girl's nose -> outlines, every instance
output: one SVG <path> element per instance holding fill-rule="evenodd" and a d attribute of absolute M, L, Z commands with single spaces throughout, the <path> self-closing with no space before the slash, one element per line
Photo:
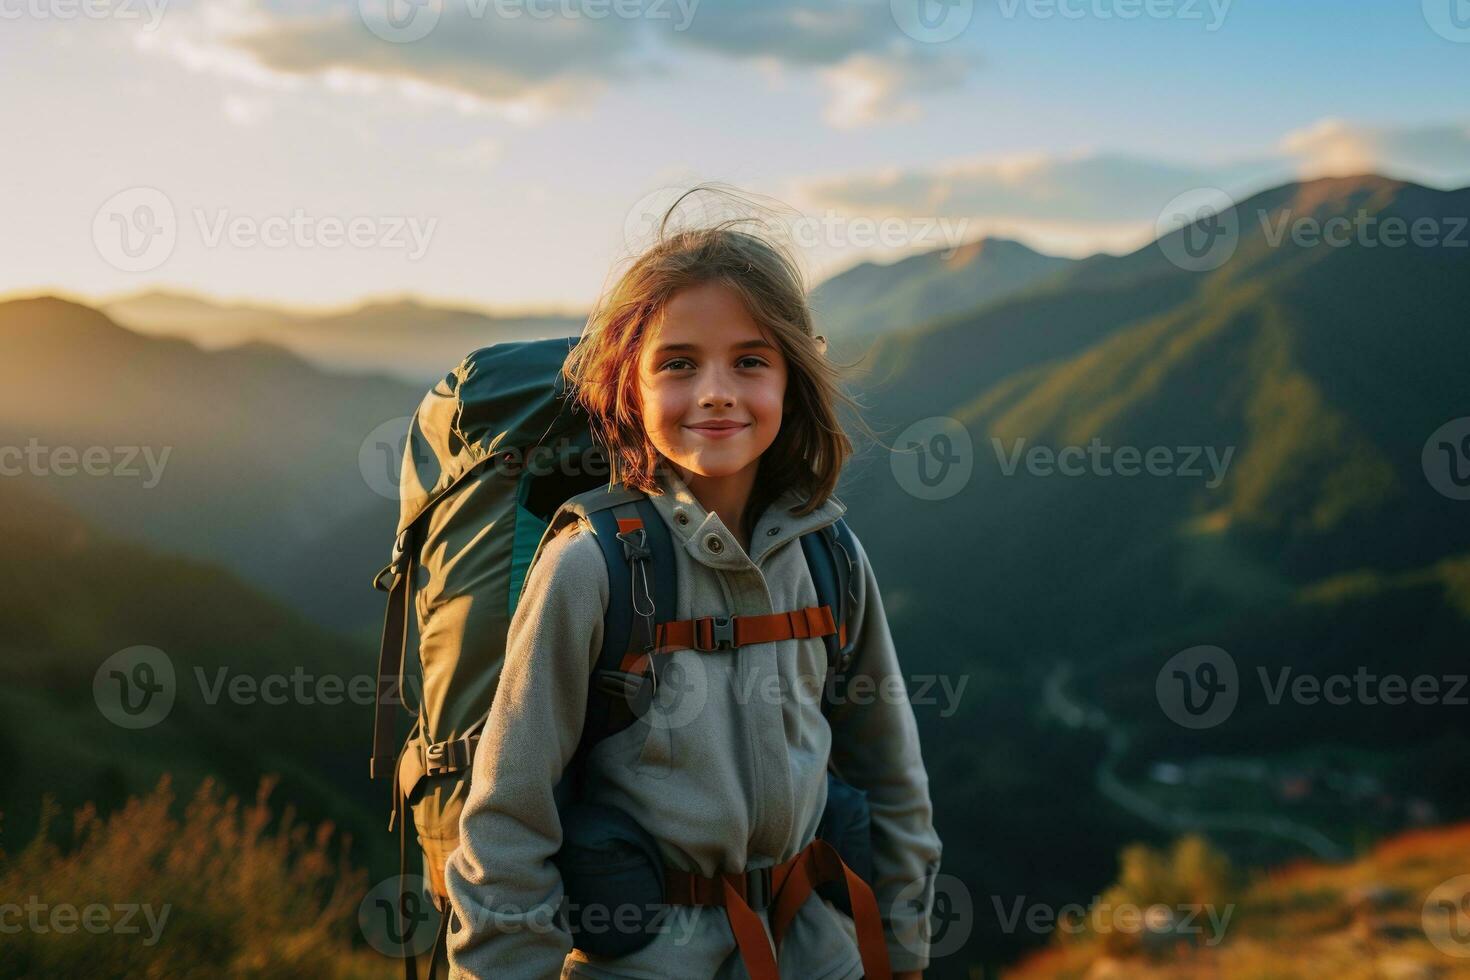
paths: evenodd
<path fill-rule="evenodd" d="M 723 372 L 717 371 L 711 371 L 704 380 L 699 401 L 701 408 L 708 409 L 719 407 L 729 408 L 734 406 L 733 385 Z"/>
<path fill-rule="evenodd" d="M 718 407 L 730 408 L 734 406 L 735 402 L 733 395 L 709 392 L 700 397 L 700 407 L 707 409 Z"/>

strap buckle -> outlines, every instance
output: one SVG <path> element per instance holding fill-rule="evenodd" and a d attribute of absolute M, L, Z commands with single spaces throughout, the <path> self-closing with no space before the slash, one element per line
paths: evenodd
<path fill-rule="evenodd" d="M 745 900 L 752 909 L 758 911 L 768 908 L 771 903 L 771 883 L 772 879 L 771 868 L 766 867 L 746 872 Z"/>
<path fill-rule="evenodd" d="M 630 531 L 619 531 L 616 536 L 623 544 L 626 558 L 629 562 L 649 560 L 652 558 L 652 552 L 647 543 L 647 531 L 640 527 Z"/>
<path fill-rule="evenodd" d="M 400 562 L 390 562 L 379 571 L 373 578 L 373 588 L 386 593 L 391 592 L 398 582 L 400 574 L 399 569 Z"/>
<path fill-rule="evenodd" d="M 734 617 L 709 617 L 698 621 L 695 633 L 695 649 L 701 652 L 710 652 L 736 649 Z M 709 639 L 707 645 L 702 643 L 705 624 L 708 624 Z"/>

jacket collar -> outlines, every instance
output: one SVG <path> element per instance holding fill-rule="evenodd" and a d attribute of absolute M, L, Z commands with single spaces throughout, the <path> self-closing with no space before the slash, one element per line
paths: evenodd
<path fill-rule="evenodd" d="M 744 564 L 745 559 L 735 535 L 721 520 L 719 515 L 704 508 L 680 476 L 668 465 L 658 467 L 657 480 L 663 492 L 648 497 L 677 540 L 700 561 L 717 567 L 736 567 Z M 750 561 L 759 564 L 763 557 L 779 546 L 801 535 L 832 524 L 846 512 L 846 506 L 832 495 L 820 506 L 807 514 L 795 517 L 790 511 L 805 502 L 806 497 L 800 490 L 788 489 L 780 494 L 758 518 L 752 531 Z M 719 539 L 718 552 L 710 550 L 711 537 Z"/>

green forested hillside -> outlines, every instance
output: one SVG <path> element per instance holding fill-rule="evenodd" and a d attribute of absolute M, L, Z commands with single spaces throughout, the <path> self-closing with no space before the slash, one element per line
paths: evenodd
<path fill-rule="evenodd" d="M 380 603 L 366 583 L 386 559 L 398 510 L 392 482 L 375 490 L 359 467 L 364 451 L 378 465 L 369 437 L 381 425 L 411 414 L 424 389 L 380 376 L 328 375 L 285 351 L 263 344 L 207 352 L 184 340 L 142 336 L 117 325 L 96 310 L 51 297 L 0 303 L 0 445 L 106 449 L 110 463 L 105 475 L 23 471 L 6 479 L 22 482 L 37 494 L 66 502 L 100 530 L 227 567 L 322 625 L 361 631 L 380 617 Z M 291 578 L 289 572 L 326 552 L 336 574 L 308 581 Z M 355 521 L 381 526 L 375 537 L 333 533 Z"/>
<path fill-rule="evenodd" d="M 941 500 L 918 499 L 891 476 L 888 454 L 872 452 L 847 481 L 853 523 L 874 557 L 910 672 L 959 671 L 971 675 L 971 689 L 954 719 L 921 710 L 943 835 L 966 841 L 954 854 L 954 873 L 988 891 L 1061 897 L 1103 879 L 1097 859 L 1127 840 L 1177 834 L 1205 813 L 1236 857 L 1263 862 L 1308 852 L 1307 842 L 1336 854 L 1417 820 L 1470 814 L 1470 797 L 1446 760 L 1462 756 L 1470 738 L 1463 707 L 1305 704 L 1267 697 L 1282 668 L 1314 674 L 1462 675 L 1470 622 L 1465 583 L 1470 537 L 1464 504 L 1434 490 L 1421 459 L 1426 440 L 1447 420 L 1470 415 L 1463 365 L 1470 363 L 1470 249 L 1272 244 L 1264 229 L 1305 216 L 1439 217 L 1445 227 L 1470 207 L 1470 197 L 1366 177 L 1291 185 L 1240 203 L 1239 243 L 1231 260 L 1210 273 L 1182 270 L 1155 245 L 1129 256 L 1093 258 L 1029 294 L 884 339 L 871 358 L 881 368 L 867 387 L 870 415 L 892 440 L 919 419 L 948 415 L 973 441 L 973 474 L 960 492 Z M 1239 704 L 1225 722 L 1196 732 L 1174 723 L 1161 708 L 1155 682 L 1171 655 L 1202 644 L 1223 648 L 1239 669 Z M 1029 465 L 1025 453 L 1094 445 L 1104 460 L 1066 476 L 1053 461 Z M 1023 942 L 982 913 L 978 927 L 991 950 Z M 1143 471 L 1141 458 L 1155 447 L 1168 451 L 1160 476 Z M 1111 465 L 1122 446 L 1140 453 L 1132 476 Z M 1047 708 L 1049 689 L 1069 710 Z"/>
<path fill-rule="evenodd" d="M 167 772 L 185 796 L 207 775 L 249 799 L 264 774 L 281 774 L 278 795 L 312 820 L 329 819 L 354 837 L 360 858 L 387 867 L 386 790 L 367 784 L 374 652 L 321 630 L 217 566 L 152 551 L 99 532 L 65 508 L 0 481 L 0 534 L 7 556 L 0 569 L 0 742 L 8 761 L 0 773 L 0 802 L 7 850 L 28 840 L 44 793 L 68 807 L 91 801 L 106 813 L 130 795 L 146 793 Z M 117 652 L 137 645 L 157 648 L 172 668 L 172 681 L 155 671 L 152 683 L 173 689 L 173 707 L 155 723 L 134 730 L 118 726 L 98 705 L 113 694 L 108 676 L 94 695 L 98 670 Z"/>

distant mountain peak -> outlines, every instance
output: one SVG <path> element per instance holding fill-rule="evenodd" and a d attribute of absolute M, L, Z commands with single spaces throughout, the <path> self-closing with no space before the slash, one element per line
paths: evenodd
<path fill-rule="evenodd" d="M 119 335 L 126 335 L 130 333 L 102 312 L 82 303 L 51 294 L 0 301 L 0 326 L 23 326 L 45 321 L 49 329 L 73 330 L 86 329 L 114 332 Z"/>
<path fill-rule="evenodd" d="M 1019 257 L 1043 257 L 1043 254 L 1015 240 L 995 237 L 984 237 L 957 247 L 949 256 L 940 255 L 941 260 L 947 268 L 958 269 L 983 260 L 990 261 L 1002 261 Z"/>

